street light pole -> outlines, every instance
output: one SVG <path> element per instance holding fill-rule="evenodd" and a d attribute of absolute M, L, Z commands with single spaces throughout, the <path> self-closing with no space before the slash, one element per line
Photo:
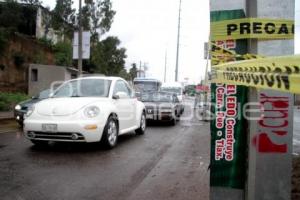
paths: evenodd
<path fill-rule="evenodd" d="M 164 76 L 164 82 L 166 82 L 166 77 L 167 63 L 167 50 L 166 48 L 165 55 L 165 63 Z"/>
<path fill-rule="evenodd" d="M 178 26 L 177 41 L 177 48 L 176 61 L 175 76 L 175 80 L 177 83 L 178 79 L 178 73 L 179 57 L 179 48 L 180 36 L 180 32 L 181 16 L 181 0 L 180 0 L 179 5 L 179 9 L 178 22 Z"/>
<path fill-rule="evenodd" d="M 79 0 L 79 13 L 78 26 L 79 24 L 78 33 L 78 76 L 81 76 L 82 72 L 82 12 L 81 14 L 82 6 L 82 0 Z"/>

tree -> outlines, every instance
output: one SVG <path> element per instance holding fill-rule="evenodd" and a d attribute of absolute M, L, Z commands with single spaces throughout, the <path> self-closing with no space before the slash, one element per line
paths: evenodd
<path fill-rule="evenodd" d="M 13 32 L 17 31 L 18 29 L 18 27 L 22 21 L 21 20 L 21 8 L 17 1 L 13 0 L 6 0 L 5 3 L 1 4 L 0 11 L 0 26 L 12 31 Z"/>
<path fill-rule="evenodd" d="M 53 48 L 54 52 L 55 62 L 56 65 L 65 66 L 71 66 L 72 64 L 72 44 L 68 42 L 58 42 Z"/>
<path fill-rule="evenodd" d="M 137 77 L 137 68 L 136 63 L 133 63 L 131 69 L 130 67 L 129 73 L 131 80 L 132 80 Z"/>
<path fill-rule="evenodd" d="M 110 76 L 117 76 L 124 69 L 126 54 L 126 49 L 124 48 L 119 48 L 120 42 L 120 41 L 117 37 L 113 37 L 111 36 L 97 43 L 92 54 L 91 62 L 95 65 L 95 67 L 94 71 L 98 73 L 101 73 Z"/>
<path fill-rule="evenodd" d="M 118 76 L 123 78 L 128 81 L 131 81 L 131 79 L 130 75 L 126 70 L 124 67 L 119 73 Z"/>
<path fill-rule="evenodd" d="M 96 42 L 99 41 L 100 34 L 101 35 L 109 31 L 113 22 L 113 19 L 116 12 L 112 9 L 112 5 L 111 0 L 95 0 L 90 3 L 86 4 L 82 9 L 82 26 L 83 26 L 85 30 L 90 30 L 91 34 L 91 38 L 92 44 L 98 43 Z"/>
<path fill-rule="evenodd" d="M 89 5 L 84 5 L 86 6 L 83 6 L 81 11 L 82 13 L 81 23 L 82 23 L 83 30 L 91 30 L 91 25 L 90 20 L 91 16 L 90 9 Z"/>
<path fill-rule="evenodd" d="M 110 0 L 102 0 L 98 0 L 100 6 L 100 10 L 99 15 L 100 15 L 100 19 L 97 19 L 97 15 L 96 14 L 92 14 L 93 31 L 94 33 L 98 30 L 96 29 L 100 29 L 100 33 L 103 34 L 109 31 L 113 22 L 114 15 L 117 13 L 113 10 L 112 9 L 112 4 Z"/>
<path fill-rule="evenodd" d="M 21 0 L 21 2 L 26 3 L 32 5 L 36 5 L 34 6 L 39 5 L 40 5 L 43 3 L 39 0 Z"/>
<path fill-rule="evenodd" d="M 52 27 L 56 30 L 60 31 L 62 35 L 67 35 L 71 36 L 73 32 L 73 27 L 72 27 L 75 22 L 75 9 L 72 9 L 73 0 L 56 0 L 56 5 L 53 11 L 52 22 Z"/>

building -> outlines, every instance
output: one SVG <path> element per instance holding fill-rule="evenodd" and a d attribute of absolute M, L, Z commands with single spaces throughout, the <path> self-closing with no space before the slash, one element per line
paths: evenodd
<path fill-rule="evenodd" d="M 28 95 L 32 96 L 35 95 L 41 91 L 46 89 L 53 88 L 57 87 L 59 85 L 63 82 L 67 80 L 73 79 L 77 77 L 78 70 L 74 68 L 60 66 L 50 65 L 30 64 L 28 71 Z"/>
<path fill-rule="evenodd" d="M 65 36 L 60 34 L 52 28 L 51 28 L 50 24 L 51 16 L 51 12 L 47 9 L 41 6 L 38 6 L 36 11 L 35 28 L 35 37 L 39 39 L 42 38 L 46 38 L 50 40 L 55 44 L 60 41 L 63 41 Z"/>
<path fill-rule="evenodd" d="M 65 39 L 72 40 L 71 36 L 67 36 L 60 33 L 60 31 L 57 31 L 52 28 L 51 20 L 53 15 L 49 9 L 44 7 L 40 5 L 32 5 L 24 3 L 17 3 L 18 10 L 19 10 L 15 20 L 19 22 L 16 26 L 17 32 L 29 36 L 34 37 L 38 39 L 45 38 L 52 41 L 54 43 L 65 40 Z M 11 6 L 9 6 L 7 2 L 0 1 L 0 16 L 5 10 L 9 12 L 15 12 Z M 3 19 L 0 22 L 0 27 L 6 27 L 15 26 L 6 23 Z M 72 30 L 74 29 L 73 25 L 69 24 L 65 22 L 66 26 Z"/>

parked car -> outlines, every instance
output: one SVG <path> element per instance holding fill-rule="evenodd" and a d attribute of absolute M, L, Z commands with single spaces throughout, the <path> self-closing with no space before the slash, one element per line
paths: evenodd
<path fill-rule="evenodd" d="M 146 109 L 146 119 L 149 120 L 169 121 L 172 125 L 175 125 L 177 120 L 180 118 L 181 112 L 181 107 L 178 99 L 176 95 L 177 94 L 166 92 L 150 92 L 148 93 L 144 93 L 141 97 L 141 101 L 144 102 Z"/>
<path fill-rule="evenodd" d="M 29 107 L 30 107 L 36 103 L 45 99 L 49 98 L 50 93 L 50 89 L 47 89 L 42 91 L 37 95 L 32 97 L 32 98 L 25 101 L 19 103 L 15 106 L 14 113 L 15 120 L 19 123 L 20 126 L 23 126 L 24 116 L 26 113 Z"/>
<path fill-rule="evenodd" d="M 133 90 L 126 81 L 121 78 L 115 77 L 102 77 L 87 77 L 70 80 L 66 82 L 57 89 L 50 98 L 40 102 L 31 107 L 26 114 L 26 118 L 24 122 L 24 131 L 26 138 L 30 140 L 37 145 L 46 145 L 49 141 L 60 142 L 96 142 L 101 141 L 107 148 L 112 148 L 117 144 L 118 136 L 129 132 L 134 131 L 138 134 L 144 134 L 146 127 L 146 117 L 144 104 L 135 98 Z"/>

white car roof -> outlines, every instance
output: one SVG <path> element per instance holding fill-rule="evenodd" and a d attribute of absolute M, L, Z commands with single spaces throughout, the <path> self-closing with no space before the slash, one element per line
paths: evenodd
<path fill-rule="evenodd" d="M 76 80 L 89 79 L 101 79 L 114 81 L 118 80 L 122 80 L 126 81 L 122 78 L 120 77 L 116 77 L 110 76 L 112 77 L 102 76 L 92 76 L 88 77 L 80 77 L 72 80 Z"/>

